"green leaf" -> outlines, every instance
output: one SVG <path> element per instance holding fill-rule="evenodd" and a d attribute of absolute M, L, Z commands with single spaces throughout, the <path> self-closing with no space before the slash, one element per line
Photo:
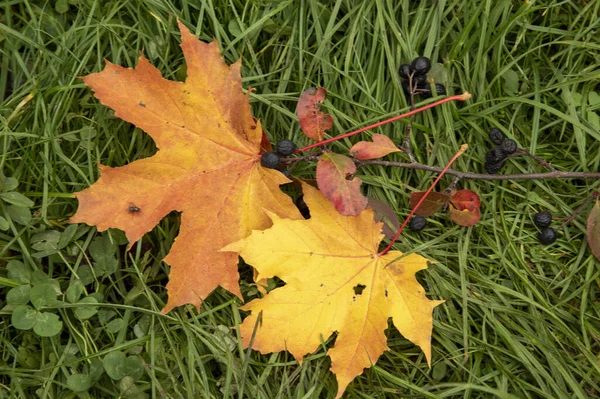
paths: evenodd
<path fill-rule="evenodd" d="M 596 259 L 600 260 L 600 203 L 597 199 L 595 204 L 590 212 L 588 216 L 587 223 L 586 233 L 587 239 L 588 244 L 592 252 Z"/>
<path fill-rule="evenodd" d="M 102 361 L 97 358 L 95 358 L 91 360 L 89 367 L 89 374 L 94 381 L 97 381 L 101 377 L 104 372 L 104 369 Z"/>
<path fill-rule="evenodd" d="M 56 253 L 58 250 L 58 245 L 60 238 L 60 232 L 53 230 L 48 230 L 35 234 L 31 239 L 31 247 L 35 250 L 45 254 L 44 257 L 52 253 Z"/>
<path fill-rule="evenodd" d="M 6 177 L 3 182 L 2 191 L 7 192 L 15 190 L 18 186 L 19 183 L 17 179 L 13 177 Z"/>
<path fill-rule="evenodd" d="M 7 220 L 4 217 L 0 216 L 0 229 L 1 231 L 5 231 L 9 229 L 9 224 Z"/>
<path fill-rule="evenodd" d="M 98 317 L 99 321 L 102 325 L 106 324 L 109 320 L 116 316 L 117 314 L 115 311 L 111 310 L 99 310 L 98 313 Z"/>
<path fill-rule="evenodd" d="M 8 192 L 4 193 L 0 193 L 0 198 L 6 202 L 15 205 L 29 208 L 33 206 L 34 202 L 22 194 L 17 192 Z"/>
<path fill-rule="evenodd" d="M 34 326 L 36 322 L 37 312 L 29 307 L 24 305 L 19 306 L 15 307 L 12 313 L 11 322 L 13 326 L 17 329 L 22 330 L 30 330 Z"/>
<path fill-rule="evenodd" d="M 57 293 L 54 287 L 51 283 L 41 283 L 33 286 L 30 293 L 30 300 L 33 306 L 37 309 L 41 309 L 45 307 L 52 307 L 56 306 L 57 302 Z"/>
<path fill-rule="evenodd" d="M 74 236 L 77 230 L 77 226 L 76 224 L 72 224 L 67 227 L 61 234 L 60 232 L 60 238 L 57 245 L 59 249 L 61 249 L 65 247 L 70 243 Z"/>
<path fill-rule="evenodd" d="M 91 376 L 87 374 L 82 374 L 76 373 L 71 375 L 67 379 L 67 387 L 75 392 L 83 392 L 88 390 L 91 386 L 93 381 Z"/>
<path fill-rule="evenodd" d="M 600 94 L 599 94 L 596 92 L 589 92 L 588 97 L 588 101 L 590 105 L 591 106 L 600 105 Z"/>
<path fill-rule="evenodd" d="M 33 327 L 33 331 L 38 335 L 42 337 L 51 337 L 59 334 L 62 329 L 63 324 L 60 320 L 59 316 L 53 313 L 45 312 L 38 312 L 35 325 Z"/>
<path fill-rule="evenodd" d="M 10 219 L 15 223 L 22 225 L 27 225 L 31 221 L 32 217 L 30 209 L 26 207 L 13 205 L 9 205 L 6 209 L 7 214 Z"/>
<path fill-rule="evenodd" d="M 505 82 L 505 89 L 507 93 L 512 94 L 516 94 L 518 91 L 519 81 L 519 77 L 517 73 L 515 71 L 511 70 L 507 70 L 502 76 Z"/>
<path fill-rule="evenodd" d="M 97 266 L 94 269 L 97 275 L 108 276 L 116 271 L 118 264 L 115 255 L 118 247 L 110 241 L 110 237 L 106 234 L 99 237 L 95 238 L 89 247 L 89 251 Z"/>
<path fill-rule="evenodd" d="M 40 270 L 35 270 L 32 274 L 31 281 L 33 285 L 41 284 L 46 283 L 50 283 L 53 281 L 52 280 L 47 274 Z"/>
<path fill-rule="evenodd" d="M 81 320 L 86 320 L 90 318 L 96 314 L 98 310 L 98 306 L 88 306 L 91 304 L 98 304 L 96 298 L 88 296 L 89 297 L 84 298 L 76 303 L 83 306 L 75 308 L 74 312 L 76 317 Z"/>
<path fill-rule="evenodd" d="M 67 301 L 71 303 L 74 303 L 78 301 L 80 297 L 84 290 L 84 287 L 80 280 L 72 280 L 70 284 L 65 293 Z"/>
<path fill-rule="evenodd" d="M 138 357 L 134 356 L 128 356 L 125 361 L 125 375 L 132 377 L 135 381 L 141 378 L 143 374 L 144 370 L 143 364 L 141 362 Z"/>
<path fill-rule="evenodd" d="M 25 284 L 31 283 L 32 277 L 31 271 L 27 267 L 25 264 L 20 261 L 16 260 L 10 260 L 6 266 L 8 278 L 19 282 Z"/>
<path fill-rule="evenodd" d="M 122 318 L 118 318 L 109 322 L 105 327 L 107 332 L 110 333 L 114 334 L 120 331 L 125 325 L 124 321 Z"/>
<path fill-rule="evenodd" d="M 126 356 L 123 352 L 119 351 L 114 351 L 106 355 L 103 360 L 103 365 L 105 370 L 109 377 L 115 380 L 121 380 L 125 375 L 125 367 Z"/>
<path fill-rule="evenodd" d="M 120 380 L 126 376 L 130 376 L 135 380 L 139 379 L 143 374 L 143 365 L 137 357 L 133 356 L 126 357 L 124 353 L 119 351 L 115 351 L 106 355 L 103 361 L 105 370 L 110 377 L 115 380 Z"/>
<path fill-rule="evenodd" d="M 69 7 L 68 0 L 57 0 L 55 4 L 55 8 L 56 12 L 61 13 L 59 14 L 66 13 L 69 9 Z"/>
<path fill-rule="evenodd" d="M 28 285 L 22 285 L 17 287 L 16 287 L 9 290 L 6 297 L 7 304 L 28 304 L 30 297 L 30 293 L 31 287 Z"/>

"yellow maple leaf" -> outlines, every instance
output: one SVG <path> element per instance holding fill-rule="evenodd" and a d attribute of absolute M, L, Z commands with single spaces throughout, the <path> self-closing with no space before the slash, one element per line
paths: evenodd
<path fill-rule="evenodd" d="M 414 274 L 427 267 L 427 259 L 417 254 L 404 255 L 398 251 L 391 251 L 382 256 L 378 255 L 378 247 L 383 237 L 381 223 L 375 223 L 372 210 L 368 208 L 357 216 L 341 216 L 320 192 L 307 184 L 303 184 L 304 198 L 311 212 L 311 218 L 307 220 L 294 220 L 282 218 L 272 213 L 273 226 L 265 231 L 254 231 L 246 238 L 222 249 L 237 252 L 258 271 L 258 278 L 280 277 L 287 285 L 246 304 L 241 308 L 252 312 L 240 326 L 244 345 L 248 346 L 260 312 L 263 317 L 253 342 L 253 348 L 263 353 L 288 350 L 300 363 L 304 355 L 314 352 L 334 331 L 338 333 L 334 347 L 328 351 L 332 364 L 331 369 L 338 381 L 338 398 L 342 395 L 349 383 L 366 368 L 374 364 L 387 347 L 384 331 L 388 326 L 390 316 L 396 328 L 409 340 L 421 347 L 429 364 L 431 356 L 432 309 L 444 301 L 429 300 Z"/>
<path fill-rule="evenodd" d="M 260 166 L 262 128 L 252 117 L 247 95 L 243 94 L 239 61 L 228 67 L 223 61 L 217 43 L 202 43 L 180 22 L 183 51 L 187 65 L 187 78 L 184 83 L 162 79 L 161 73 L 142 56 L 135 69 L 124 68 L 108 62 L 103 71 L 84 77 L 84 82 L 93 89 L 97 98 L 104 104 L 115 110 L 115 115 L 140 127 L 154 139 L 159 150 L 154 156 L 114 168 L 100 165 L 101 178 L 89 188 L 75 194 L 79 201 L 79 208 L 69 222 L 93 224 L 101 231 L 111 228 L 123 229 L 131 243 L 137 241 L 166 215 L 174 210 L 182 212 L 181 228 L 170 252 L 164 260 L 172 267 L 168 285 L 169 299 L 163 313 L 186 302 L 199 306 L 202 300 L 219 285 L 242 298 L 238 285 L 237 254 L 218 252 L 221 247 L 247 236 L 252 230 L 270 227 L 271 221 L 263 209 L 285 217 L 302 218 L 291 199 L 280 190 L 279 185 L 290 181 L 278 171 Z"/>

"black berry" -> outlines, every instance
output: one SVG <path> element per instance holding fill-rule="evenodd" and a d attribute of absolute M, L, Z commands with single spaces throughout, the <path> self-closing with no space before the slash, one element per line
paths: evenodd
<path fill-rule="evenodd" d="M 292 154 L 296 149 L 296 146 L 294 142 L 290 140 L 286 139 L 281 139 L 283 140 L 278 141 L 277 145 L 276 145 L 278 153 L 283 156 L 288 156 Z"/>
<path fill-rule="evenodd" d="M 541 231 L 539 235 L 539 241 L 544 245 L 549 245 L 555 242 L 556 238 L 556 233 L 554 229 L 548 227 Z"/>
<path fill-rule="evenodd" d="M 412 72 L 411 66 L 407 64 L 402 64 L 399 69 L 399 74 L 402 79 L 409 79 L 410 75 Z"/>
<path fill-rule="evenodd" d="M 261 158 L 261 165 L 267 168 L 275 169 L 279 167 L 280 161 L 280 157 L 276 152 L 270 151 L 263 153 L 263 154 Z"/>
<path fill-rule="evenodd" d="M 485 162 L 484 166 L 486 170 L 489 174 L 495 174 L 499 172 L 505 164 L 504 160 L 501 161 L 496 163 L 492 162 Z"/>
<path fill-rule="evenodd" d="M 517 149 L 517 144 L 514 140 L 510 139 L 508 139 L 503 141 L 500 145 L 500 147 L 505 154 L 509 155 L 514 153 Z"/>
<path fill-rule="evenodd" d="M 536 214 L 535 214 L 534 218 L 534 222 L 537 227 L 541 229 L 547 228 L 551 224 L 552 220 L 552 216 L 550 212 L 546 211 L 543 211 Z"/>
<path fill-rule="evenodd" d="M 425 75 L 431 68 L 431 64 L 430 60 L 426 57 L 419 57 L 415 59 L 414 59 L 411 65 L 412 70 L 413 70 L 416 75 Z"/>
<path fill-rule="evenodd" d="M 506 157 L 505 153 L 502 150 L 499 146 L 493 148 L 489 151 L 486 153 L 485 158 L 486 162 L 493 163 L 497 163 L 503 161 Z"/>
<path fill-rule="evenodd" d="M 497 145 L 501 145 L 505 138 L 505 137 L 501 130 L 495 127 L 490 130 L 489 135 L 490 139 Z"/>
<path fill-rule="evenodd" d="M 419 93 L 423 98 L 428 98 L 432 97 L 431 92 L 430 86 L 428 82 L 424 84 L 417 87 L 421 90 Z M 441 95 L 445 95 L 446 91 L 445 86 L 439 83 L 435 84 L 436 93 L 438 96 Z"/>
<path fill-rule="evenodd" d="M 411 220 L 409 226 L 411 230 L 416 232 L 421 230 L 425 227 L 427 222 L 425 217 L 421 216 L 414 216 Z"/>
<path fill-rule="evenodd" d="M 414 76 L 413 77 L 413 85 L 416 85 L 417 87 L 426 89 L 429 88 L 429 83 L 427 80 L 427 76 L 425 75 L 416 75 Z"/>
<path fill-rule="evenodd" d="M 446 95 L 447 93 L 446 89 L 444 85 L 440 83 L 435 83 L 435 88 L 438 96 L 442 95 Z"/>

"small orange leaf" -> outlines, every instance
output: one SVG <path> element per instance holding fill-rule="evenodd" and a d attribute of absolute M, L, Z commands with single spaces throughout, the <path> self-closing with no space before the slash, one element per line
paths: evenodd
<path fill-rule="evenodd" d="M 360 192 L 361 179 L 353 176 L 356 171 L 356 167 L 353 161 L 349 158 L 343 155 L 332 153 L 325 153 L 320 158 L 317 164 L 316 175 L 319 190 L 331 201 L 340 214 L 345 215 L 356 215 L 363 211 L 367 204 L 367 198 Z"/>
<path fill-rule="evenodd" d="M 180 232 L 165 260 L 171 267 L 168 286 L 169 299 L 162 313 L 188 302 L 197 306 L 219 285 L 241 298 L 238 270 L 238 258 L 235 254 L 218 252 L 221 247 L 245 237 L 254 229 L 264 229 L 272 224 L 265 211 L 275 213 L 283 217 L 302 218 L 290 198 L 280 190 L 279 185 L 289 182 L 280 172 L 262 167 L 260 163 L 261 145 L 265 137 L 259 122 L 253 119 L 247 94 L 243 93 L 239 61 L 229 66 L 223 60 L 216 42 L 202 43 L 180 22 L 183 55 L 187 64 L 187 77 L 184 83 L 166 80 L 144 57 L 140 57 L 136 69 L 126 68 L 108 62 L 104 70 L 84 77 L 84 82 L 91 88 L 101 103 L 115 110 L 116 116 L 139 127 L 152 137 L 159 149 L 156 154 L 121 167 L 100 166 L 101 177 L 90 187 L 75 194 L 80 206 L 69 222 L 93 224 L 100 232 L 112 227 L 124 230 L 131 245 L 154 227 L 164 216 L 173 211 L 182 212 Z"/>
<path fill-rule="evenodd" d="M 436 212 L 451 198 L 447 195 L 439 192 L 431 192 L 426 198 L 416 211 L 415 214 L 422 216 L 428 217 L 432 215 Z M 425 192 L 413 192 L 410 197 L 409 205 L 412 210 L 420 200 L 424 196 Z"/>
<path fill-rule="evenodd" d="M 421 348 L 429 365 L 431 361 L 432 310 L 444 301 L 431 300 L 426 297 L 424 289 L 415 278 L 416 273 L 427 268 L 427 259 L 417 254 L 404 255 L 399 251 L 391 251 L 381 256 L 378 252 L 382 237 L 381 230 L 382 224 L 373 222 L 373 211 L 369 208 L 356 216 L 343 216 L 336 212 L 331 203 L 317 190 L 303 183 L 304 198 L 311 211 L 311 219 L 298 221 L 272 215 L 273 227 L 263 231 L 253 231 L 250 236 L 221 249 L 238 253 L 259 272 L 258 278 L 279 277 L 287 284 L 270 292 L 262 298 L 253 300 L 241 308 L 252 313 L 240 325 L 242 344 L 264 353 L 288 350 L 300 364 L 305 355 L 314 352 L 334 333 L 338 333 L 334 346 L 327 351 L 331 359 L 331 371 L 335 374 L 338 384 L 337 398 L 341 397 L 349 383 L 366 368 L 375 364 L 387 347 L 385 332 L 389 318 L 403 336 Z M 260 314 L 262 319 L 253 335 Z"/>
<path fill-rule="evenodd" d="M 586 231 L 587 241 L 594 256 L 600 261 L 600 203 L 597 199 L 594 206 L 590 212 L 587 221 L 587 226 Z"/>
<path fill-rule="evenodd" d="M 461 226 L 471 226 L 477 223 L 480 218 L 480 199 L 478 195 L 472 191 L 468 190 L 459 190 L 452 196 L 450 206 L 450 218 L 456 223 Z"/>
<path fill-rule="evenodd" d="M 398 152 L 400 151 L 390 138 L 382 134 L 373 134 L 373 142 L 361 141 L 355 144 L 350 150 L 350 155 L 351 155 L 360 160 L 366 160 L 379 158 L 387 155 L 393 152 Z"/>
<path fill-rule="evenodd" d="M 316 141 L 323 141 L 324 132 L 330 129 L 334 123 L 331 115 L 327 115 L 320 111 L 320 106 L 325 100 L 327 96 L 327 91 L 323 88 L 316 88 L 312 87 L 303 92 L 298 102 L 297 109 L 297 114 L 300 122 L 300 126 L 305 135 Z"/>

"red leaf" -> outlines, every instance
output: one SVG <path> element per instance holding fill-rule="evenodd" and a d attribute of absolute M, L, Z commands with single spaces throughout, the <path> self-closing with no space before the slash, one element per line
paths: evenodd
<path fill-rule="evenodd" d="M 478 195 L 472 191 L 468 190 L 458 190 L 452 197 L 449 209 L 450 209 L 450 218 L 456 223 L 461 226 L 471 226 L 477 223 L 480 218 L 480 199 Z"/>
<path fill-rule="evenodd" d="M 360 160 L 366 160 L 379 158 L 387 155 L 393 152 L 398 152 L 400 151 L 390 138 L 382 134 L 373 134 L 373 142 L 362 141 L 355 144 L 350 150 L 351 155 Z"/>
<path fill-rule="evenodd" d="M 437 192 L 431 192 L 424 201 L 419 207 L 414 214 L 427 217 L 432 215 L 436 212 L 449 200 L 449 196 L 445 194 Z M 416 205 L 421 199 L 426 192 L 412 192 L 410 198 L 409 203 L 412 210 Z"/>
<path fill-rule="evenodd" d="M 472 211 L 480 208 L 480 199 L 478 195 L 474 192 L 470 190 L 460 190 L 455 192 L 451 199 L 451 201 L 455 208 L 459 210 L 467 210 Z"/>
<path fill-rule="evenodd" d="M 587 241 L 594 256 L 600 261 L 600 204 L 597 200 L 588 217 L 587 222 L 587 227 L 586 231 Z"/>
<path fill-rule="evenodd" d="M 331 115 L 327 115 L 320 111 L 319 105 L 325 101 L 328 92 L 323 88 L 317 88 L 312 87 L 303 92 L 298 102 L 297 113 L 302 131 L 310 138 L 316 141 L 322 141 L 323 139 L 324 132 L 331 128 L 333 124 L 333 120 Z"/>
<path fill-rule="evenodd" d="M 367 202 L 367 198 L 363 196 L 360 190 L 360 186 L 362 182 L 359 178 L 355 177 L 347 179 L 356 172 L 356 167 L 353 161 L 346 156 L 333 153 L 324 153 L 318 161 L 316 172 L 317 182 L 319 190 L 329 199 L 340 214 L 347 216 L 354 216 L 359 214 L 366 208 Z"/>

